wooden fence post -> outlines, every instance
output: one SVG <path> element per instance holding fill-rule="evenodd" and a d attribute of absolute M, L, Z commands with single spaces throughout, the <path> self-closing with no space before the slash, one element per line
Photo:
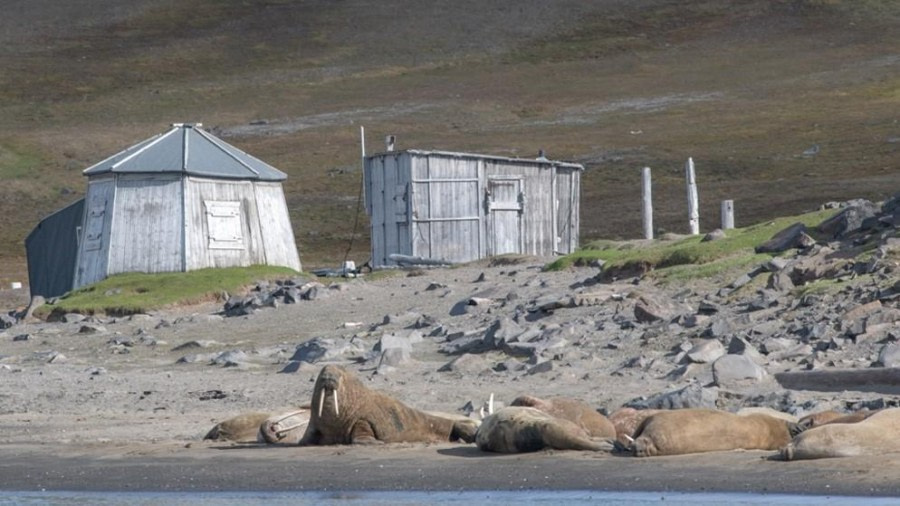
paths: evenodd
<path fill-rule="evenodd" d="M 734 207 L 733 200 L 723 200 L 721 203 L 721 227 L 723 230 L 732 229 L 735 227 L 734 222 Z"/>
<path fill-rule="evenodd" d="M 651 170 L 648 166 L 642 169 L 642 219 L 644 238 L 649 240 L 654 238 L 653 229 L 652 191 L 651 186 Z"/>
<path fill-rule="evenodd" d="M 685 167 L 687 187 L 689 224 L 691 234 L 695 235 L 699 234 L 699 216 L 698 195 L 695 174 L 694 163 L 690 156 Z"/>

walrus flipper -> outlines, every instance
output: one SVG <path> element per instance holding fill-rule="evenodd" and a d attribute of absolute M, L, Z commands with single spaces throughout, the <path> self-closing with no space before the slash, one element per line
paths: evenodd
<path fill-rule="evenodd" d="M 368 421 L 360 420 L 354 424 L 350 434 L 350 444 L 371 445 L 377 445 L 384 444 L 384 442 L 378 439 L 372 426 Z"/>
<path fill-rule="evenodd" d="M 453 423 L 453 427 L 449 439 L 452 441 L 460 440 L 466 443 L 474 443 L 476 438 L 476 434 L 478 430 L 479 424 L 473 420 L 461 420 Z"/>

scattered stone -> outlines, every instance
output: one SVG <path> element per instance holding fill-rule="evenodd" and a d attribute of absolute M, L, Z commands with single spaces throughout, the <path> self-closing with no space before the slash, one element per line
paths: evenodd
<path fill-rule="evenodd" d="M 439 367 L 438 372 L 451 372 L 476 374 L 489 369 L 488 363 L 481 355 L 471 354 L 464 354 Z"/>
<path fill-rule="evenodd" d="M 221 344 L 213 340 L 193 340 L 184 343 L 172 349 L 172 351 L 180 351 L 192 349 L 207 348 Z"/>
<path fill-rule="evenodd" d="M 878 362 L 882 367 L 890 367 L 888 368 L 900 367 L 900 345 L 894 343 L 883 346 L 879 353 Z"/>
<path fill-rule="evenodd" d="M 624 406 L 638 409 L 676 409 L 699 408 L 716 409 L 719 396 L 718 387 L 707 388 L 697 383 L 692 384 L 678 390 L 662 393 L 648 399 L 642 398 L 637 399 L 627 402 Z"/>
<path fill-rule="evenodd" d="M 27 341 L 31 339 L 31 335 L 26 333 L 27 334 L 21 334 L 17 335 L 12 338 L 12 341 L 15 342 Z"/>
<path fill-rule="evenodd" d="M 66 323 L 78 323 L 84 321 L 86 318 L 86 316 L 81 314 L 75 313 L 67 313 L 62 316 L 61 320 Z"/>
<path fill-rule="evenodd" d="M 707 242 L 721 240 L 727 237 L 725 232 L 721 229 L 715 229 L 705 235 L 701 240 L 701 242 Z"/>
<path fill-rule="evenodd" d="M 248 361 L 248 356 L 243 350 L 231 350 L 220 353 L 211 360 L 212 365 L 217 365 L 227 367 L 234 367 L 246 365 Z"/>
<path fill-rule="evenodd" d="M 766 370 L 758 365 L 749 355 L 741 355 L 729 354 L 723 356 L 714 362 L 712 366 L 713 378 L 714 383 L 718 386 L 731 386 L 745 382 L 757 382 L 763 380 L 767 375 Z"/>
<path fill-rule="evenodd" d="M 717 340 L 711 340 L 693 346 L 686 354 L 686 359 L 693 363 L 702 364 L 707 363 L 711 363 L 726 353 L 724 346 Z"/>
<path fill-rule="evenodd" d="M 552 371 L 554 368 L 553 362 L 549 360 L 540 362 L 528 369 L 527 374 L 532 375 L 544 373 Z"/>
<path fill-rule="evenodd" d="M 79 334 L 89 334 L 102 333 L 106 333 L 106 328 L 101 325 L 95 324 L 87 324 L 81 326 L 79 330 Z"/>
<path fill-rule="evenodd" d="M 756 253 L 780 253 L 790 249 L 801 247 L 808 247 L 810 238 L 807 233 L 807 229 L 805 225 L 801 223 L 796 223 L 775 234 L 770 240 L 755 248 Z"/>
<path fill-rule="evenodd" d="M 659 295 L 642 294 L 638 296 L 634 308 L 634 316 L 638 322 L 646 323 L 650 323 L 658 321 L 673 321 L 682 314 L 686 314 L 691 312 L 690 308 L 669 298 Z"/>

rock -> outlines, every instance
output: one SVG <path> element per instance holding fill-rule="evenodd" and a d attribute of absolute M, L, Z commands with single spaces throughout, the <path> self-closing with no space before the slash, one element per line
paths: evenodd
<path fill-rule="evenodd" d="M 216 345 L 221 344 L 213 340 L 192 340 L 184 343 L 172 349 L 172 351 L 181 351 L 190 349 L 207 348 Z"/>
<path fill-rule="evenodd" d="M 18 320 L 14 316 L 6 314 L 0 314 L 0 330 L 6 329 L 11 327 L 17 324 Z"/>
<path fill-rule="evenodd" d="M 800 343 L 780 351 L 768 354 L 768 358 L 773 361 L 778 361 L 794 359 L 800 357 L 806 357 L 814 353 L 812 345 Z"/>
<path fill-rule="evenodd" d="M 106 333 L 106 328 L 101 325 L 93 324 L 87 324 L 81 326 L 78 332 L 81 334 L 89 334 L 102 333 Z"/>
<path fill-rule="evenodd" d="M 723 356 L 714 362 L 712 367 L 713 371 L 713 381 L 718 386 L 731 386 L 746 382 L 757 382 L 763 380 L 767 375 L 766 370 L 758 365 L 749 355 L 741 355 L 729 354 Z"/>
<path fill-rule="evenodd" d="M 421 332 L 417 330 L 411 331 L 403 331 L 387 333 L 383 334 L 372 350 L 379 352 L 383 352 L 389 349 L 398 348 L 406 350 L 407 354 L 412 351 L 413 344 L 419 343 L 423 341 L 423 337 Z"/>
<path fill-rule="evenodd" d="M 868 218 L 874 217 L 879 210 L 872 202 L 861 199 L 850 202 L 850 205 L 832 217 L 822 222 L 817 228 L 819 232 L 834 239 L 841 238 L 855 231 L 860 229 L 864 221 Z"/>
<path fill-rule="evenodd" d="M 851 321 L 858 320 L 875 312 L 881 309 L 882 305 L 880 301 L 876 300 L 868 303 L 859 305 L 849 310 L 842 315 L 842 319 L 845 321 Z"/>
<path fill-rule="evenodd" d="M 66 323 L 78 323 L 84 321 L 87 316 L 76 313 L 67 313 L 62 316 L 61 320 Z"/>
<path fill-rule="evenodd" d="M 454 372 L 466 374 L 476 374 L 489 369 L 488 363 L 481 355 L 471 354 L 464 354 L 439 367 L 438 372 Z"/>
<path fill-rule="evenodd" d="M 317 337 L 309 340 L 297 346 L 293 355 L 289 360 L 296 361 L 303 361 L 311 363 L 322 361 L 335 359 L 351 351 L 358 351 L 356 347 L 343 340 L 326 339 Z"/>
<path fill-rule="evenodd" d="M 501 347 L 510 342 L 517 341 L 524 334 L 525 330 L 519 325 L 511 319 L 505 317 L 496 320 L 486 331 L 484 337 L 484 343 L 487 348 L 492 349 L 497 347 Z"/>
<path fill-rule="evenodd" d="M 724 346 L 717 340 L 712 340 L 703 342 L 692 347 L 687 353 L 685 357 L 691 362 L 699 364 L 707 363 L 711 363 L 726 353 Z"/>
<path fill-rule="evenodd" d="M 721 229 L 716 229 L 706 234 L 701 240 L 701 242 L 707 242 L 721 240 L 727 237 L 725 232 Z"/>
<path fill-rule="evenodd" d="M 691 312 L 686 306 L 670 298 L 655 294 L 643 294 L 638 296 L 634 308 L 634 315 L 638 322 L 649 323 L 657 321 L 674 321 L 679 316 Z"/>
<path fill-rule="evenodd" d="M 377 367 L 379 370 L 383 367 L 396 367 L 411 360 L 410 351 L 409 349 L 400 347 L 392 347 L 384 350 L 381 354 L 379 362 Z"/>
<path fill-rule="evenodd" d="M 246 365 L 248 361 L 248 356 L 243 350 L 231 350 L 220 353 L 211 360 L 212 365 L 218 365 L 226 367 L 232 367 Z"/>
<path fill-rule="evenodd" d="M 808 241 L 803 236 L 809 237 L 807 234 L 807 229 L 805 225 L 801 223 L 796 223 L 776 233 L 770 240 L 755 248 L 756 253 L 780 253 L 789 249 L 800 247 Z"/>
<path fill-rule="evenodd" d="M 552 371 L 554 368 L 553 362 L 549 360 L 540 362 L 528 369 L 527 374 L 532 375 L 544 373 Z"/>
<path fill-rule="evenodd" d="M 784 293 L 794 288 L 793 278 L 792 280 L 790 273 L 784 271 L 772 272 L 767 280 L 766 289 Z"/>
<path fill-rule="evenodd" d="M 31 335 L 26 333 L 27 334 L 21 334 L 17 335 L 12 338 L 12 341 L 15 342 L 27 341 L 31 339 Z"/>
<path fill-rule="evenodd" d="M 773 273 L 781 271 L 787 267 L 790 263 L 789 259 L 782 257 L 773 257 L 763 264 L 763 268 L 767 271 Z"/>
<path fill-rule="evenodd" d="M 751 274 L 745 273 L 740 276 L 729 284 L 728 287 L 732 289 L 736 289 L 746 285 L 752 281 Z"/>
<path fill-rule="evenodd" d="M 883 345 L 879 353 L 878 362 L 882 367 L 890 367 L 888 368 L 900 367 L 900 345 L 894 343 Z"/>
<path fill-rule="evenodd" d="M 694 383 L 678 390 L 659 394 L 649 399 L 638 399 L 627 402 L 624 406 L 638 409 L 675 409 L 698 408 L 716 409 L 719 395 L 718 388 L 706 388 L 698 383 Z"/>
<path fill-rule="evenodd" d="M 797 344 L 794 341 L 786 338 L 776 338 L 774 337 L 764 340 L 761 346 L 761 351 L 767 354 L 770 354 L 786 350 Z"/>

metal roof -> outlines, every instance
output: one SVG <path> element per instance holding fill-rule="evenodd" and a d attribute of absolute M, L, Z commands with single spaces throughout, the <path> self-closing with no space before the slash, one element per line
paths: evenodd
<path fill-rule="evenodd" d="M 369 157 L 370 158 L 408 153 L 413 155 L 428 156 L 433 155 L 447 157 L 494 160 L 500 162 L 512 163 L 530 165 L 543 165 L 569 168 L 584 171 L 584 166 L 580 164 L 555 160 L 550 160 L 546 158 L 517 158 L 489 155 L 460 152 L 455 152 L 436 150 L 408 149 L 407 150 L 393 151 L 377 153 Z"/>
<path fill-rule="evenodd" d="M 282 181 L 286 179 L 286 174 L 214 136 L 208 132 L 200 128 L 201 124 L 175 123 L 170 130 L 134 145 L 84 170 L 84 175 L 91 176 L 107 173 L 182 173 L 188 175 L 217 178 L 271 181 Z"/>

